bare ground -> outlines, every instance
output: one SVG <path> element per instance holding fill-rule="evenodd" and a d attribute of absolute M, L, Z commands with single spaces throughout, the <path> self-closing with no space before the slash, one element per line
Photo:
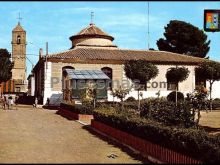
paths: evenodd
<path fill-rule="evenodd" d="M 118 146 L 112 142 L 98 136 L 90 130 L 81 124 L 75 121 L 70 121 L 56 114 L 55 115 L 56 110 L 34 109 L 30 106 L 19 106 L 17 110 L 4 110 L 0 109 L 0 163 L 146 163 L 138 156 L 128 150 Z"/>
<path fill-rule="evenodd" d="M 200 122 L 199 122 L 202 127 L 208 132 L 213 134 L 220 133 L 220 110 L 213 110 L 210 112 L 209 110 L 208 113 L 206 111 L 202 111 L 201 114 Z"/>

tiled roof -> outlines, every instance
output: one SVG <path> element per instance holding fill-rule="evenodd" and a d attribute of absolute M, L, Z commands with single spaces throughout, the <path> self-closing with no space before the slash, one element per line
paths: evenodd
<path fill-rule="evenodd" d="M 104 32 L 99 28 L 93 24 L 90 24 L 89 26 L 83 29 L 78 33 L 76 34 L 78 35 L 82 35 L 95 34 L 104 35 L 108 35 L 108 34 Z"/>
<path fill-rule="evenodd" d="M 48 59 L 67 59 L 92 60 L 111 60 L 120 61 L 133 60 L 137 60 L 139 59 L 157 63 L 184 63 L 195 64 L 200 63 L 204 61 L 209 61 L 206 59 L 200 58 L 174 53 L 163 51 L 159 51 L 153 50 L 155 51 L 149 50 L 151 51 L 143 50 L 137 50 L 117 49 L 91 48 L 87 48 L 83 47 L 85 48 L 77 48 L 62 52 L 48 55 Z"/>
<path fill-rule="evenodd" d="M 72 40 L 74 38 L 81 38 L 85 36 L 96 36 L 108 38 L 112 40 L 114 40 L 114 38 L 103 31 L 94 24 L 91 23 L 90 25 L 83 29 L 78 33 L 75 35 L 69 38 Z"/>
<path fill-rule="evenodd" d="M 18 25 L 12 30 L 15 31 L 25 31 L 20 24 L 19 22 Z"/>

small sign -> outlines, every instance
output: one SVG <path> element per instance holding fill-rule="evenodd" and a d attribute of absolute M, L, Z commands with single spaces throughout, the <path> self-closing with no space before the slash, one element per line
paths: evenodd
<path fill-rule="evenodd" d="M 211 32 L 213 32 L 220 31 L 220 10 L 204 10 L 204 31 Z"/>

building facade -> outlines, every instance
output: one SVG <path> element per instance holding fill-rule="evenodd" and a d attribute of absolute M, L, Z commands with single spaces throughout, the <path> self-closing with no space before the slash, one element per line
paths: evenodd
<path fill-rule="evenodd" d="M 12 42 L 11 40 L 12 48 L 12 61 L 14 62 L 14 66 L 12 70 L 12 77 L 10 81 L 4 82 L 1 84 L 0 85 L 2 95 L 4 93 L 19 93 L 23 92 L 23 93 L 27 92 L 26 70 L 26 32 L 21 25 L 19 21 L 18 23 L 14 29 L 12 31 Z"/>
<path fill-rule="evenodd" d="M 147 90 L 140 91 L 143 93 L 143 98 L 152 97 L 157 97 L 158 91 L 161 96 L 166 96 L 173 90 L 172 85 L 168 86 L 169 83 L 166 78 L 166 72 L 170 67 L 183 66 L 187 67 L 190 72 L 189 77 L 183 82 L 179 84 L 179 90 L 185 94 L 194 90 L 197 83 L 196 81 L 195 68 L 199 64 L 205 61 L 209 61 L 210 60 L 163 51 L 149 50 L 131 50 L 118 48 L 113 42 L 114 38 L 103 31 L 93 24 L 91 24 L 82 30 L 77 34 L 70 37 L 72 43 L 72 47 L 69 50 L 57 53 L 51 54 L 47 56 L 42 56 L 34 68 L 33 71 L 35 79 L 35 95 L 41 97 L 44 105 L 46 102 L 47 98 L 50 98 L 52 104 L 59 104 L 63 97 L 63 87 L 62 72 L 64 68 L 71 68 L 77 70 L 102 70 L 112 81 L 111 87 L 108 90 L 108 95 L 107 100 L 109 101 L 118 100 L 111 95 L 111 91 L 120 87 L 130 88 L 132 85 L 131 81 L 125 76 L 124 67 L 124 63 L 128 60 L 138 60 L 138 59 L 155 64 L 159 70 L 158 76 L 147 83 Z M 137 91 L 132 87 L 128 97 L 132 96 L 137 99 L 138 98 Z M 220 97 L 219 94 L 212 94 L 216 97 Z"/>
<path fill-rule="evenodd" d="M 18 25 L 13 29 L 12 34 L 12 43 L 11 41 L 12 47 L 12 59 L 14 63 L 14 67 L 12 71 L 12 78 L 15 82 L 14 92 L 27 92 L 27 88 L 26 73 L 26 32 L 20 24 L 20 22 L 18 22 Z"/>

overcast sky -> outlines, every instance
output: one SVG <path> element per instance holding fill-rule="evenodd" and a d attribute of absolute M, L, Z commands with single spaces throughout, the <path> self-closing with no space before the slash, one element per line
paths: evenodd
<path fill-rule="evenodd" d="M 71 47 L 71 43 L 69 37 L 76 34 L 83 28 L 87 27 L 90 22 L 90 13 L 94 11 L 94 24 L 115 38 L 114 42 L 119 48 L 132 49 L 147 49 L 147 27 L 148 9 L 147 11 L 148 2 L 135 2 L 97 2 L 77 2 L 0 2 L 0 48 L 6 48 L 11 52 L 11 35 L 12 29 L 18 24 L 18 14 L 20 11 L 22 17 L 21 24 L 27 33 L 27 57 L 31 60 L 33 64 L 37 64 L 39 48 L 41 47 L 45 50 L 45 45 L 47 41 L 49 44 L 49 53 L 53 53 L 67 50 Z M 165 26 L 172 20 L 176 19 L 188 22 L 202 29 L 203 29 L 203 15 L 204 9 L 220 9 L 220 2 L 164 2 L 149 2 L 150 8 L 149 22 L 150 28 L 150 47 L 157 50 L 156 41 L 163 36 Z M 206 33 L 211 41 L 210 48 L 208 55 L 212 59 L 220 61 L 220 32 L 206 32 Z M 27 69 L 29 74 L 31 70 L 31 64 L 27 59 Z"/>

